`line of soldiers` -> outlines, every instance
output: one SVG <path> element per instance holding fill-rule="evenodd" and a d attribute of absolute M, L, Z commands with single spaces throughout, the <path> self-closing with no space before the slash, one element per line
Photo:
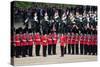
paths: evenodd
<path fill-rule="evenodd" d="M 40 56 L 40 49 L 42 44 L 43 49 L 42 53 L 45 58 L 47 55 L 47 49 L 48 51 L 48 55 L 56 55 L 56 45 L 58 44 L 58 40 L 61 48 L 61 56 L 64 56 L 64 54 L 82 54 L 82 55 L 85 54 L 85 55 L 90 54 L 97 55 L 97 22 L 97 11 L 92 11 L 86 12 L 84 11 L 81 15 L 80 11 L 72 12 L 67 11 L 63 11 L 61 15 L 59 11 L 55 10 L 54 14 L 51 16 L 49 16 L 47 11 L 44 11 L 44 13 L 42 17 L 41 17 L 37 15 L 39 13 L 35 12 L 33 17 L 31 21 L 30 17 L 27 17 L 24 22 L 25 27 L 24 29 L 20 28 L 16 29 L 16 33 L 14 30 L 12 37 L 11 35 L 11 54 L 12 58 L 14 56 L 19 57 L 21 54 L 24 57 L 28 55 L 30 56 L 34 55 L 32 51 L 34 50 L 33 46 L 35 46 L 35 50 L 36 56 Z M 29 22 L 31 22 L 30 25 L 29 27 Z"/>
<path fill-rule="evenodd" d="M 48 55 L 51 55 L 52 53 L 55 55 L 56 55 L 56 51 L 57 37 L 56 33 L 52 34 L 50 33 L 48 36 L 47 34 L 41 35 L 37 32 L 38 33 L 33 34 L 31 29 L 28 30 L 28 31 L 25 29 L 24 28 L 21 32 L 20 30 L 22 28 L 16 29 L 16 33 L 15 31 L 11 37 L 11 57 L 16 56 L 18 58 L 19 58 L 21 54 L 22 57 L 26 57 L 26 55 L 33 56 L 33 48 L 34 50 L 33 46 L 35 45 L 35 54 L 36 56 L 40 56 L 40 49 L 42 44 L 43 51 L 41 52 L 43 52 L 43 56 L 46 57 L 46 51 L 48 47 Z"/>
<path fill-rule="evenodd" d="M 41 47 L 43 49 L 42 53 L 45 58 L 47 55 L 47 49 L 48 51 L 48 55 L 56 55 L 56 47 L 59 43 L 61 50 L 60 48 L 61 52 L 61 57 L 63 57 L 65 53 L 66 54 L 70 54 L 75 55 L 73 54 L 80 55 L 78 54 L 85 55 L 97 55 L 97 34 L 95 31 L 94 34 L 84 34 L 86 33 L 82 34 L 84 33 L 79 34 L 74 32 L 70 32 L 66 34 L 61 33 L 63 34 L 60 35 L 55 33 L 57 32 L 46 34 L 42 34 L 42 35 L 38 32 L 33 34 L 31 29 L 24 29 L 20 30 L 21 28 L 17 29 L 16 28 L 16 32 L 14 32 L 14 34 L 11 39 L 11 57 L 16 56 L 16 57 L 20 57 L 21 54 L 22 57 L 26 57 L 27 55 L 31 56 L 35 55 L 33 53 L 33 48 L 34 50 L 33 46 L 35 46 L 35 54 L 36 56 L 40 56 L 40 51 Z"/>

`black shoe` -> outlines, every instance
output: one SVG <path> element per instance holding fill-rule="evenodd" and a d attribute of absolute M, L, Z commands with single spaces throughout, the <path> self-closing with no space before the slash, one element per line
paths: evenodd
<path fill-rule="evenodd" d="M 52 54 L 47 54 L 50 55 Z"/>
<path fill-rule="evenodd" d="M 25 55 L 21 57 L 27 57 Z"/>
<path fill-rule="evenodd" d="M 45 57 L 47 56 L 42 56 Z"/>
<path fill-rule="evenodd" d="M 61 56 L 59 57 L 63 57 L 65 56 Z"/>
<path fill-rule="evenodd" d="M 33 57 L 33 55 L 29 55 L 29 57 Z"/>
<path fill-rule="evenodd" d="M 21 58 L 18 56 L 16 56 L 16 58 Z"/>
<path fill-rule="evenodd" d="M 69 52 L 68 54 L 70 54 Z"/>

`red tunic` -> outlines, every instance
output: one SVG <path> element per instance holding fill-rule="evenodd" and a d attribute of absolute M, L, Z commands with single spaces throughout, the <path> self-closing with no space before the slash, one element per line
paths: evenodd
<path fill-rule="evenodd" d="M 75 44 L 79 44 L 79 36 L 77 36 L 79 35 L 75 36 Z"/>
<path fill-rule="evenodd" d="M 26 34 L 22 34 L 21 38 L 22 42 L 21 40 L 21 46 L 27 46 L 28 45 L 27 38 Z"/>
<path fill-rule="evenodd" d="M 65 40 L 66 37 L 65 36 L 61 36 L 60 39 L 60 46 L 64 46 L 66 41 L 65 42 L 66 38 Z"/>
<path fill-rule="evenodd" d="M 53 44 L 55 44 L 56 46 L 58 38 L 57 34 L 53 34 L 52 38 L 53 36 Z"/>
<path fill-rule="evenodd" d="M 93 38 L 91 34 L 89 37 L 89 41 L 88 45 L 92 45 Z"/>
<path fill-rule="evenodd" d="M 71 44 L 74 45 L 75 43 L 75 36 L 71 36 Z"/>
<path fill-rule="evenodd" d="M 34 41 L 33 40 L 33 36 L 29 34 L 28 39 L 28 45 L 31 46 L 32 46 Z"/>
<path fill-rule="evenodd" d="M 15 35 L 15 46 L 20 46 L 20 36 L 19 35 Z"/>
<path fill-rule="evenodd" d="M 97 45 L 97 35 L 94 35 L 94 45 Z"/>
<path fill-rule="evenodd" d="M 88 35 L 86 35 L 85 38 L 85 45 L 88 45 L 89 41 L 88 39 L 89 39 Z"/>
<path fill-rule="evenodd" d="M 43 35 L 41 38 L 42 47 L 43 46 L 47 46 L 48 44 L 48 40 L 47 36 Z"/>
<path fill-rule="evenodd" d="M 84 44 L 84 36 L 82 34 L 80 37 L 79 35 L 80 45 L 82 45 Z"/>
<path fill-rule="evenodd" d="M 65 40 L 66 44 L 68 44 L 68 36 L 67 34 Z"/>
<path fill-rule="evenodd" d="M 35 34 L 34 37 L 34 42 L 36 45 L 40 45 L 41 43 L 41 39 L 39 34 Z"/>
<path fill-rule="evenodd" d="M 52 45 L 53 43 L 52 36 L 50 35 L 48 35 L 48 45 Z"/>
<path fill-rule="evenodd" d="M 68 41 L 68 45 L 71 44 L 71 36 L 68 36 L 68 40 L 66 41 Z"/>

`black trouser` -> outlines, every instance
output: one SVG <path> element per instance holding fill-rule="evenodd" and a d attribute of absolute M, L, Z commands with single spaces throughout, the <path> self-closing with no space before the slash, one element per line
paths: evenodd
<path fill-rule="evenodd" d="M 35 48 L 35 50 L 36 56 L 40 56 L 40 45 L 36 45 Z"/>
<path fill-rule="evenodd" d="M 80 44 L 80 54 L 83 55 L 84 49 L 84 45 L 82 44 Z"/>
<path fill-rule="evenodd" d="M 90 49 L 90 45 L 87 45 L 87 53 L 89 54 Z"/>
<path fill-rule="evenodd" d="M 51 55 L 52 45 L 50 43 L 48 46 L 48 55 Z"/>
<path fill-rule="evenodd" d="M 84 54 L 87 55 L 88 51 L 88 45 L 84 45 Z"/>
<path fill-rule="evenodd" d="M 27 51 L 27 46 L 23 46 L 21 47 L 22 57 L 26 57 Z"/>
<path fill-rule="evenodd" d="M 72 54 L 74 54 L 74 44 L 71 44 Z"/>
<path fill-rule="evenodd" d="M 64 56 L 64 46 L 60 46 L 61 50 L 61 56 Z"/>
<path fill-rule="evenodd" d="M 71 54 L 71 46 L 72 45 L 68 44 L 68 54 Z"/>
<path fill-rule="evenodd" d="M 14 57 L 15 53 L 15 49 L 14 45 L 11 45 L 11 57 Z"/>
<path fill-rule="evenodd" d="M 53 44 L 53 55 L 56 55 L 56 44 Z"/>
<path fill-rule="evenodd" d="M 28 46 L 28 50 L 27 51 L 29 56 L 32 56 L 33 45 L 29 45 L 31 46 Z"/>
<path fill-rule="evenodd" d="M 64 52 L 65 55 L 67 53 L 66 49 L 67 45 L 65 45 Z"/>
<path fill-rule="evenodd" d="M 95 52 L 97 56 L 97 45 L 95 45 Z"/>
<path fill-rule="evenodd" d="M 88 46 L 89 50 L 89 55 L 91 55 L 92 51 L 92 45 L 90 45 Z"/>
<path fill-rule="evenodd" d="M 76 54 L 79 54 L 78 44 L 75 45 L 76 50 Z"/>
<path fill-rule="evenodd" d="M 47 48 L 47 46 L 43 46 L 43 56 L 46 57 L 47 56 L 46 52 Z"/>
<path fill-rule="evenodd" d="M 16 53 L 16 58 L 18 58 L 21 53 L 20 47 L 21 48 L 20 46 L 17 46 L 15 47 L 16 51 L 15 49 Z"/>
<path fill-rule="evenodd" d="M 25 46 L 26 51 L 26 55 L 28 55 L 28 46 L 29 45 Z"/>
<path fill-rule="evenodd" d="M 97 55 L 97 45 L 93 45 L 93 55 Z"/>

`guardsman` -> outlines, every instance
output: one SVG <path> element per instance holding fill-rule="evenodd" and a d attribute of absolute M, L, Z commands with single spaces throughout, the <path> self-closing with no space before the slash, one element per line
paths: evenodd
<path fill-rule="evenodd" d="M 16 29 L 16 34 L 14 39 L 15 41 L 15 46 L 16 58 L 19 58 L 20 52 L 20 46 L 21 48 L 20 43 L 20 38 L 19 31 L 20 30 Z"/>
<path fill-rule="evenodd" d="M 41 38 L 39 33 L 35 33 L 34 37 L 35 49 L 36 56 L 40 56 L 40 52 L 41 42 Z"/>
<path fill-rule="evenodd" d="M 68 54 L 71 54 L 71 34 L 68 32 L 67 36 L 68 34 L 68 41 L 67 39 L 68 43 Z"/>
<path fill-rule="evenodd" d="M 30 28 L 28 32 L 29 33 L 28 36 L 28 55 L 31 56 L 32 56 L 33 48 L 33 44 L 34 44 L 32 31 Z"/>
<path fill-rule="evenodd" d="M 43 56 L 46 57 L 48 55 L 46 54 L 47 52 L 46 53 L 47 49 L 48 41 L 47 34 L 43 34 L 45 35 L 42 35 L 41 39 L 41 43 L 43 48 Z"/>
<path fill-rule="evenodd" d="M 75 42 L 75 35 L 72 31 L 71 36 L 71 46 L 72 54 L 74 54 L 74 50 Z"/>
<path fill-rule="evenodd" d="M 91 53 L 93 56 L 93 48 L 94 42 L 93 44 L 94 40 L 94 36 L 93 35 L 95 34 L 92 34 L 91 37 L 92 38 L 90 44 L 91 42 Z"/>
<path fill-rule="evenodd" d="M 84 34 L 85 40 L 84 40 L 85 42 L 84 45 L 85 43 L 84 48 L 84 54 L 87 55 L 88 51 L 88 35 L 86 34 L 85 36 Z"/>
<path fill-rule="evenodd" d="M 80 43 L 80 53 L 82 56 L 84 51 L 82 50 L 84 50 L 84 46 L 83 41 L 84 41 L 84 37 L 83 33 L 80 33 L 79 39 Z"/>
<path fill-rule="evenodd" d="M 97 55 L 97 36 L 98 35 L 94 34 L 94 38 L 93 43 L 94 44 L 93 47 L 93 55 Z"/>
<path fill-rule="evenodd" d="M 53 54 L 51 53 L 52 51 L 51 52 L 53 44 L 52 34 L 50 33 L 49 32 L 48 39 L 48 55 L 49 55 Z"/>
<path fill-rule="evenodd" d="M 92 38 L 93 40 L 92 35 L 90 35 L 89 38 L 88 46 L 89 50 L 89 55 L 93 54 L 92 53 Z"/>
<path fill-rule="evenodd" d="M 90 54 L 90 51 L 89 53 L 90 49 L 90 34 L 87 34 L 87 54 L 91 55 Z"/>
<path fill-rule="evenodd" d="M 14 41 L 16 40 L 14 39 L 15 37 L 16 32 L 12 29 L 11 30 L 11 57 L 13 58 L 15 55 L 15 42 Z"/>
<path fill-rule="evenodd" d="M 75 38 L 75 49 L 76 49 L 75 53 L 78 54 L 79 54 L 79 47 L 78 49 L 79 43 L 79 37 L 78 33 L 76 33 Z"/>
<path fill-rule="evenodd" d="M 66 37 L 62 34 L 61 33 L 60 39 L 60 43 L 61 53 L 61 57 L 65 56 L 64 55 L 64 51 L 65 45 L 66 40 L 65 42 L 66 38 L 65 40 Z"/>
<path fill-rule="evenodd" d="M 27 51 L 27 47 L 28 43 L 27 42 L 26 29 L 23 29 L 23 31 L 21 37 L 21 47 L 22 57 L 26 57 Z"/>
<path fill-rule="evenodd" d="M 95 28 L 93 28 L 92 31 L 93 31 L 92 38 L 92 55 L 96 55 L 97 53 L 97 33 L 96 35 L 97 32 Z"/>
<path fill-rule="evenodd" d="M 53 36 L 53 55 L 56 55 L 56 48 L 58 37 L 56 33 L 54 31 L 52 38 Z"/>
<path fill-rule="evenodd" d="M 65 55 L 67 53 L 66 48 L 68 44 L 68 34 L 66 34 L 65 39 L 65 47 L 64 50 L 65 48 L 64 53 Z"/>

